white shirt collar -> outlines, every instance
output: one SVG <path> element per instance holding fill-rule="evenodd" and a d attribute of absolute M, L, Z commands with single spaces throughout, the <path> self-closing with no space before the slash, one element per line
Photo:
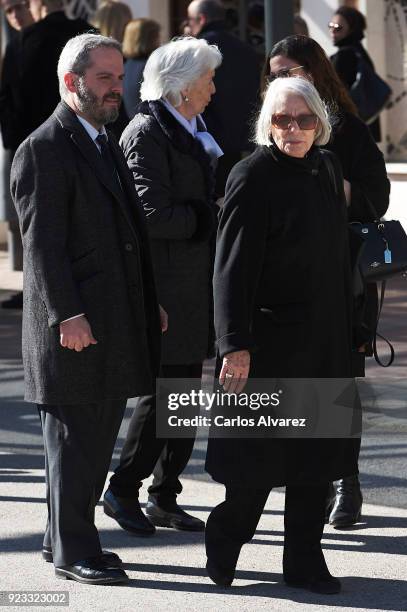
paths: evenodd
<path fill-rule="evenodd" d="M 98 135 L 101 134 L 107 135 L 106 131 L 105 126 L 102 126 L 100 132 L 85 119 L 82 117 L 78 115 L 76 115 L 79 121 L 85 129 L 90 137 L 92 139 L 96 146 L 98 146 L 96 142 L 95 142 Z"/>
<path fill-rule="evenodd" d="M 177 120 L 191 135 L 195 137 L 197 130 L 197 121 L 195 116 L 191 120 L 187 120 L 182 114 L 177 111 L 178 110 L 165 99 L 161 99 L 162 102 L 168 110 Z"/>

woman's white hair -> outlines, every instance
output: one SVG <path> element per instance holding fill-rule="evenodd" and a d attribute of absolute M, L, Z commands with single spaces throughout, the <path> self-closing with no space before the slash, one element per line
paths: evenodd
<path fill-rule="evenodd" d="M 273 80 L 268 87 L 256 125 L 255 142 L 259 145 L 269 145 L 272 143 L 271 128 L 272 117 L 283 94 L 291 93 L 302 97 L 313 115 L 314 113 L 318 118 L 318 124 L 316 130 L 314 143 L 317 145 L 326 145 L 329 141 L 332 129 L 328 111 L 326 106 L 320 97 L 318 92 L 313 84 L 305 78 L 299 77 L 285 77 Z"/>
<path fill-rule="evenodd" d="M 192 37 L 181 37 L 161 46 L 152 53 L 147 61 L 144 71 L 140 94 L 141 100 L 151 101 L 165 98 L 176 107 L 182 103 L 181 91 L 186 89 L 206 72 L 210 70 L 214 70 L 221 64 L 222 56 L 217 46 L 208 44 L 206 40 Z"/>
<path fill-rule="evenodd" d="M 82 77 L 91 64 L 91 60 L 90 53 L 95 49 L 102 47 L 115 49 L 122 54 L 121 45 L 117 40 L 96 34 L 87 33 L 73 37 L 68 41 L 63 49 L 59 58 L 57 70 L 61 99 L 65 99 L 69 92 L 65 84 L 64 79 L 65 74 L 70 73 L 74 73 Z"/>

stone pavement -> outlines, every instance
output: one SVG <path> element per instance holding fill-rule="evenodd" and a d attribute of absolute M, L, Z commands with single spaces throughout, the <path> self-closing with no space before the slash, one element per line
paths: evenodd
<path fill-rule="evenodd" d="M 407 334 L 404 322 L 407 297 L 405 280 L 391 283 L 386 301 L 381 329 L 396 345 L 396 362 L 388 371 L 369 362 L 367 378 L 359 383 L 365 411 L 365 430 L 360 461 L 361 479 L 365 500 L 362 522 L 352 529 L 339 531 L 327 526 L 322 543 L 332 574 L 342 577 L 343 593 L 335 596 L 321 596 L 283 586 L 281 570 L 284 495 L 281 489 L 272 492 L 253 541 L 243 548 L 234 584 L 231 589 L 218 588 L 206 577 L 203 535 L 162 529 L 152 538 L 137 538 L 121 530 L 114 521 L 104 515 L 99 504 L 96 518 L 104 547 L 114 550 L 122 556 L 131 580 L 129 586 L 111 587 L 92 587 L 55 579 L 52 566 L 42 561 L 39 554 L 45 517 L 42 444 L 38 417 L 34 407 L 22 401 L 23 379 L 20 352 L 21 316 L 18 311 L 0 311 L 0 591 L 25 590 L 67 591 L 70 597 L 70 611 L 122 611 L 139 610 L 150 612 L 175 609 L 180 612 L 238 610 L 316 611 L 335 610 L 407 610 L 407 491 L 406 487 L 407 379 Z M 180 500 L 185 509 L 205 520 L 212 507 L 222 500 L 223 487 L 211 481 L 203 469 L 206 441 L 202 431 L 183 479 L 184 491 Z M 21 275 L 7 272 L 5 255 L 0 252 L 0 302 L 21 285 Z M 117 460 L 132 406 L 130 402 L 114 453 L 113 466 Z M 145 502 L 147 490 L 143 487 L 140 501 Z"/>

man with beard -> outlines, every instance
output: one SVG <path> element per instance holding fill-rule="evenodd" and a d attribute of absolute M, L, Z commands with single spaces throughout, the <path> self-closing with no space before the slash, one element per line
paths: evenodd
<path fill-rule="evenodd" d="M 71 38 L 62 51 L 58 66 L 61 101 L 51 117 L 25 140 L 16 153 L 12 169 L 12 194 L 19 218 L 24 250 L 25 286 L 23 320 L 23 354 L 25 373 L 25 400 L 37 404 L 42 423 L 45 452 L 48 518 L 43 547 L 43 558 L 54 563 L 56 576 L 90 584 L 113 584 L 128 581 L 118 555 L 102 550 L 94 520 L 94 510 L 102 492 L 116 438 L 128 398 L 152 393 L 159 367 L 160 331 L 166 330 L 166 316 L 157 303 L 146 228 L 131 174 L 118 144 L 103 126 L 116 119 L 122 94 L 123 60 L 120 43 L 92 33 Z"/>

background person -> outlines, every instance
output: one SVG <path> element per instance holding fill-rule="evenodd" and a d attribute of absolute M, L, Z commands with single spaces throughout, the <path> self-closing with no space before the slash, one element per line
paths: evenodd
<path fill-rule="evenodd" d="M 122 44 L 126 26 L 132 19 L 132 12 L 129 6 L 125 3 L 115 0 L 107 0 L 102 2 L 92 18 L 92 23 L 95 28 L 97 28 L 101 35 L 113 38 Z"/>
<path fill-rule="evenodd" d="M 1 5 L 8 23 L 15 31 L 20 32 L 20 31 L 35 22 L 30 11 L 30 5 L 28 1 L 24 0 L 2 0 Z"/>
<path fill-rule="evenodd" d="M 251 150 L 250 133 L 250 120 L 257 107 L 260 82 L 260 66 L 258 56 L 252 48 L 227 31 L 225 23 L 225 10 L 218 0 L 195 0 L 188 5 L 188 19 L 192 35 L 218 46 L 222 54 L 223 60 L 215 77 L 216 92 L 203 116 L 209 132 L 216 138 L 224 153 L 218 164 L 216 183 L 217 196 L 223 196 L 227 177 L 234 164 L 241 159 L 243 153 Z"/>
<path fill-rule="evenodd" d="M 215 326 L 219 358 L 223 361 L 219 381 L 231 392 L 240 391 L 246 378 L 339 378 L 351 376 L 351 322 L 352 292 L 344 192 L 336 193 L 318 147 L 329 142 L 331 128 L 325 108 L 314 86 L 304 78 L 277 78 L 268 87 L 257 123 L 255 152 L 235 166 L 230 175 L 219 223 L 214 275 Z M 212 580 L 219 585 L 231 585 L 242 545 L 252 538 L 272 486 L 286 486 L 283 570 L 286 583 L 321 593 L 338 593 L 341 583 L 328 571 L 321 547 L 328 483 L 334 479 L 357 472 L 357 454 L 353 439 L 215 438 L 209 437 L 206 468 L 212 477 L 226 486 L 226 500 L 210 512 L 206 527 L 207 571 Z M 334 155 L 326 152 L 340 176 L 340 165 Z"/>
<path fill-rule="evenodd" d="M 28 2 L 17 0 L 2 0 L 1 4 L 8 23 L 15 35 L 11 36 L 6 46 L 1 69 L 0 96 L 0 122 L 2 141 L 4 149 L 2 162 L 3 180 L 4 187 L 0 205 L 0 219 L 8 222 L 8 250 L 12 269 L 21 271 L 23 262 L 21 238 L 15 209 L 9 191 L 11 165 L 15 151 L 21 142 L 19 116 L 21 116 L 21 105 L 18 72 L 21 60 L 21 49 L 19 32 L 34 23 Z M 21 291 L 1 303 L 2 308 L 23 308 L 23 295 Z"/>
<path fill-rule="evenodd" d="M 126 112 L 129 119 L 132 119 L 140 102 L 140 89 L 143 76 L 143 72 L 148 58 L 152 52 L 160 45 L 160 25 L 155 21 L 148 19 L 134 19 L 127 24 L 124 35 L 123 44 L 123 54 L 126 59 L 125 69 L 123 99 Z"/>
<path fill-rule="evenodd" d="M 87 32 L 91 29 L 90 24 L 80 18 L 72 20 L 66 17 L 62 0 L 39 0 L 41 11 L 41 19 L 23 31 L 21 45 L 22 54 L 20 78 L 21 112 L 19 122 L 22 127 L 21 142 L 47 119 L 54 110 L 60 100 L 57 73 L 57 63 L 62 49 L 69 39 L 79 34 Z M 33 95 L 34 90 L 38 95 Z"/>
<path fill-rule="evenodd" d="M 146 216 L 150 237 L 158 295 L 170 318 L 170 327 L 163 340 L 161 378 L 201 379 L 203 362 L 213 349 L 213 309 L 211 284 L 216 213 L 213 198 L 214 175 L 217 159 L 222 151 L 207 131 L 201 116 L 215 91 L 213 80 L 215 72 L 221 61 L 220 50 L 204 41 L 193 38 L 181 38 L 156 49 L 147 61 L 141 91 L 142 104 L 122 136 L 121 144 Z M 104 498 L 105 513 L 116 519 L 120 526 L 134 533 L 144 535 L 154 533 L 154 525 L 186 530 L 203 530 L 205 523 L 183 511 L 177 504 L 177 496 L 183 490 L 179 478 L 187 464 L 194 444 L 194 438 L 156 439 L 155 395 L 140 397 L 131 420 L 119 462 Z M 141 510 L 138 495 L 142 483 L 154 471 L 154 480 L 148 490 L 147 519 Z"/>
<path fill-rule="evenodd" d="M 383 156 L 373 139 L 367 126 L 358 118 L 356 109 L 345 87 L 341 82 L 325 53 L 318 43 L 312 39 L 302 36 L 290 36 L 275 44 L 266 61 L 264 72 L 268 79 L 281 75 L 290 76 L 302 76 L 312 81 L 323 99 L 334 112 L 335 119 L 330 140 L 325 147 L 335 153 L 340 160 L 344 177 L 344 188 L 347 196 L 349 221 L 373 221 L 371 209 L 369 202 L 373 204 L 379 216 L 383 216 L 388 209 L 390 187 Z M 358 475 L 354 475 L 339 480 L 336 493 L 331 489 L 328 505 L 329 522 L 337 527 L 353 525 L 361 518 L 362 496 Z M 354 376 L 364 376 L 364 362 L 366 353 L 372 355 L 371 340 L 377 320 L 377 291 L 376 284 L 368 284 L 365 299 L 357 303 L 357 317 L 362 323 L 353 339 Z M 366 345 L 366 352 L 359 352 L 358 348 Z"/>
<path fill-rule="evenodd" d="M 126 26 L 132 19 L 132 13 L 130 7 L 125 3 L 114 0 L 108 0 L 103 2 L 95 13 L 92 19 L 92 24 L 103 36 L 110 37 L 122 43 Z M 119 115 L 116 121 L 110 125 L 110 128 L 119 140 L 124 128 L 128 125 L 129 118 L 127 114 L 123 102 L 119 110 Z"/>
<path fill-rule="evenodd" d="M 364 61 L 374 69 L 374 65 L 370 57 L 361 42 L 364 37 L 364 32 L 367 26 L 365 16 L 355 8 L 345 6 L 341 6 L 336 11 L 329 24 L 329 28 L 333 44 L 338 47 L 338 51 L 330 58 L 338 75 L 349 91 L 356 80 L 358 68 L 358 55 L 361 55 Z M 372 136 L 376 142 L 381 142 L 380 120 L 378 116 L 369 126 Z"/>

